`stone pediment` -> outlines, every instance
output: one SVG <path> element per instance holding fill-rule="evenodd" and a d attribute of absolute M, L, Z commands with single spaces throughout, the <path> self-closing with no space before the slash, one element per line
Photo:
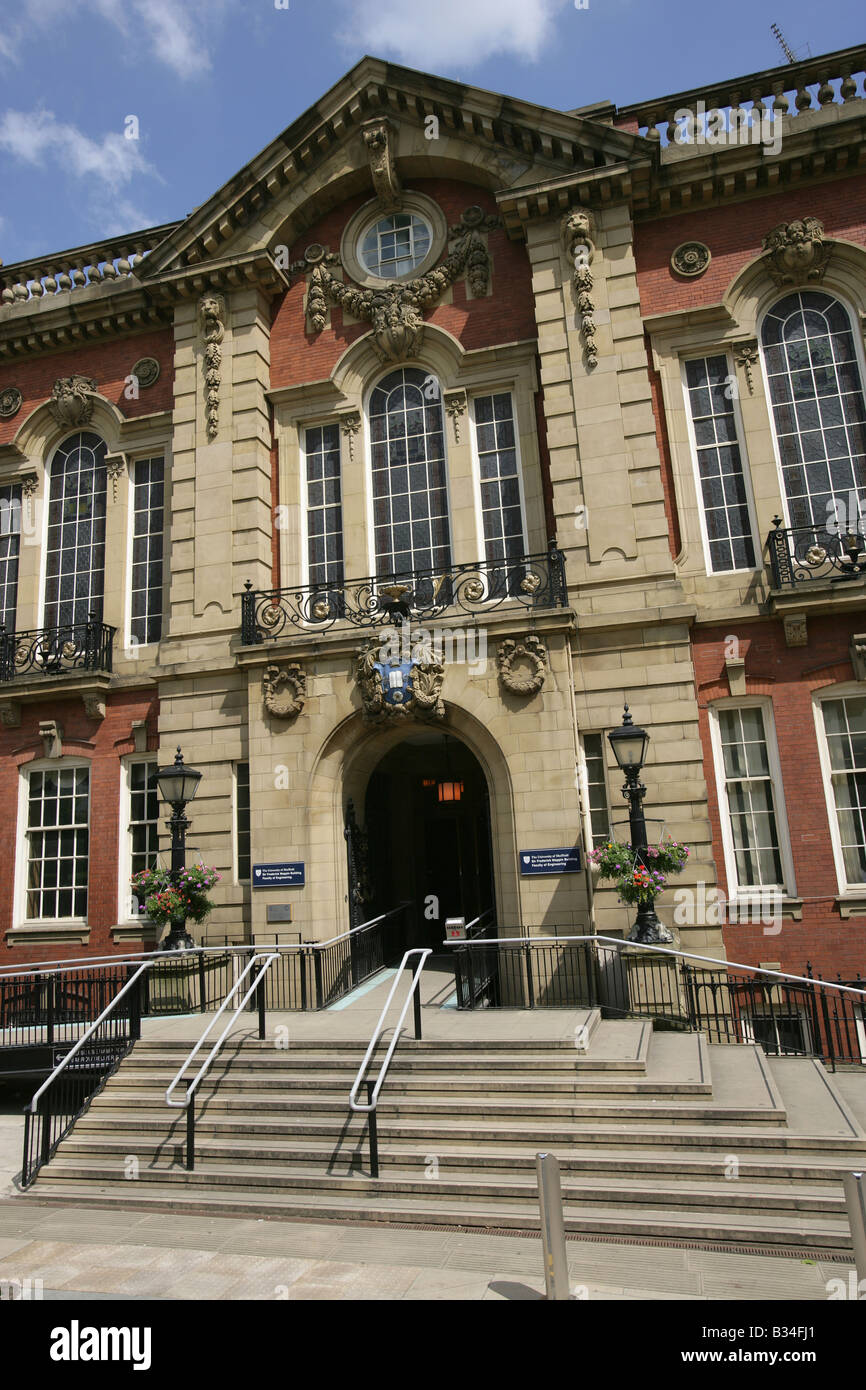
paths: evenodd
<path fill-rule="evenodd" d="M 599 121 L 522 102 L 366 57 L 246 166 L 166 237 L 139 268 L 144 284 L 238 255 L 255 256 L 279 242 L 290 245 L 329 209 L 362 192 L 396 207 L 401 185 L 432 176 L 466 178 L 495 192 L 570 178 L 575 172 L 622 168 L 634 160 L 646 162 L 646 141 Z"/>

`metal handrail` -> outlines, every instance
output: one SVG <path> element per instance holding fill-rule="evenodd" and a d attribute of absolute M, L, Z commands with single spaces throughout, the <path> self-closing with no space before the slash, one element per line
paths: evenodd
<path fill-rule="evenodd" d="M 210 1022 L 194 1046 L 165 1092 L 166 1105 L 187 1109 L 187 1147 L 186 1166 L 189 1171 L 194 1170 L 195 1152 L 195 1093 L 203 1077 L 238 1017 L 255 991 L 259 991 L 258 1005 L 259 1017 L 259 1038 L 263 1039 L 265 1034 L 263 982 L 268 970 L 274 961 L 279 959 L 279 953 L 272 952 L 266 956 L 261 954 L 252 957 Z M 171 1094 L 217 1021 L 243 982 L 248 973 L 261 961 L 265 962 L 259 974 L 236 1008 L 231 1018 L 192 1081 L 187 1087 L 183 1100 L 176 1101 L 171 1099 Z"/>
<path fill-rule="evenodd" d="M 361 1065 L 349 1094 L 349 1103 L 351 1111 L 369 1114 L 369 1127 L 372 1177 L 378 1178 L 379 1174 L 376 1111 L 379 1096 L 392 1058 L 400 1038 L 402 1027 L 410 1002 L 414 1001 L 415 1040 L 421 1040 L 420 993 L 418 983 L 427 958 L 432 954 L 432 948 L 413 948 L 404 954 Z M 384 1030 L 384 1020 L 402 976 L 402 972 L 412 955 L 420 958 L 391 1041 L 375 1083 L 365 1078 L 366 1069 Z M 367 1087 L 367 1104 L 357 1103 L 357 1092 L 363 1081 Z"/>
<path fill-rule="evenodd" d="M 11 965 L 0 965 L 0 980 L 7 978 L 25 978 L 32 975 L 41 977 L 54 974 L 69 973 L 74 970 L 97 968 L 108 968 L 112 965 L 128 965 L 157 960 L 172 960 L 177 957 L 193 955 L 203 950 L 216 950 L 221 951 L 232 948 L 212 948 L 194 947 L 174 949 L 170 952 L 164 951 L 109 957 L 93 957 L 66 958 L 50 963 L 52 968 L 37 967 L 29 970 Z"/>
<path fill-rule="evenodd" d="M 492 940 L 448 940 L 446 944 L 457 947 L 472 946 L 487 946 L 505 944 L 531 944 L 551 947 L 563 942 L 600 941 L 622 948 L 637 948 L 652 952 L 678 957 L 687 961 L 697 960 L 726 969 L 741 969 L 761 975 L 813 986 L 817 984 L 866 998 L 866 991 L 824 979 L 818 980 L 763 968 L 759 966 L 707 957 L 691 952 L 679 951 L 666 947 L 593 934 L 581 936 L 564 936 L 546 937 L 536 936 L 502 937 Z"/>
<path fill-rule="evenodd" d="M 304 941 L 297 943 L 293 943 L 291 948 L 296 949 L 304 948 L 323 949 L 349 937 L 362 930 L 368 928 L 405 909 L 409 904 L 408 900 L 396 907 L 339 935 L 324 942 Z"/>

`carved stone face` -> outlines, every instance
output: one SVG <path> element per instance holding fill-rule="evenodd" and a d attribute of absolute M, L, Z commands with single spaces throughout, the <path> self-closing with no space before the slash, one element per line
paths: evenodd
<path fill-rule="evenodd" d="M 204 322 L 208 320 L 215 320 L 219 321 L 221 317 L 221 305 L 219 299 L 213 296 L 209 296 L 202 299 L 200 306 L 200 311 L 201 317 Z"/>

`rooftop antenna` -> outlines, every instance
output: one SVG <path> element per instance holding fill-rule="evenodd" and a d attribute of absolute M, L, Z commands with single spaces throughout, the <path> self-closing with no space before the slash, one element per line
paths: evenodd
<path fill-rule="evenodd" d="M 795 64 L 797 60 L 794 54 L 788 45 L 778 25 L 774 22 L 770 27 L 782 50 L 787 60 L 791 64 Z"/>

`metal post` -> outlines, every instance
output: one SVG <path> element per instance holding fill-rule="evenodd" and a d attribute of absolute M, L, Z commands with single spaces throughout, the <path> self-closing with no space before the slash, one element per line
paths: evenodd
<path fill-rule="evenodd" d="M 200 948 L 198 952 L 198 971 L 200 1002 L 200 1013 L 206 1012 L 206 986 L 205 963 L 204 951 Z"/>
<path fill-rule="evenodd" d="M 186 1167 L 188 1171 L 193 1171 L 195 1164 L 195 1097 L 193 1093 L 187 1104 L 187 1142 Z"/>
<path fill-rule="evenodd" d="M 566 1250 L 559 1163 L 554 1155 L 544 1152 L 536 1154 L 536 1163 L 543 1249 L 546 1293 L 547 1300 L 568 1300 L 570 1296 L 569 1279 Z"/>
<path fill-rule="evenodd" d="M 866 1284 L 866 1172 L 851 1172 L 843 1174 L 843 1184 L 852 1239 L 854 1258 L 858 1281 Z"/>
<path fill-rule="evenodd" d="M 420 975 L 415 984 L 413 992 L 414 1027 L 416 1040 L 421 1040 L 422 1036 L 421 1004 L 420 993 Z"/>
<path fill-rule="evenodd" d="M 259 1039 L 264 1041 L 265 1037 L 266 1020 L 265 1017 L 265 982 L 264 973 L 262 973 L 257 986 L 258 1023 L 259 1029 Z"/>
<path fill-rule="evenodd" d="M 371 1174 L 373 1178 L 379 1178 L 379 1164 L 376 1108 L 372 1108 L 368 1113 L 368 1128 L 370 1144 L 370 1154 Z M 367 1090 L 368 1104 L 373 1106 L 373 1081 L 367 1081 Z"/>
<path fill-rule="evenodd" d="M 49 975 L 47 1002 L 48 1007 L 47 1014 L 47 1031 L 46 1040 L 48 1045 L 53 1046 L 55 1038 L 55 1017 L 56 995 L 56 975 Z"/>

